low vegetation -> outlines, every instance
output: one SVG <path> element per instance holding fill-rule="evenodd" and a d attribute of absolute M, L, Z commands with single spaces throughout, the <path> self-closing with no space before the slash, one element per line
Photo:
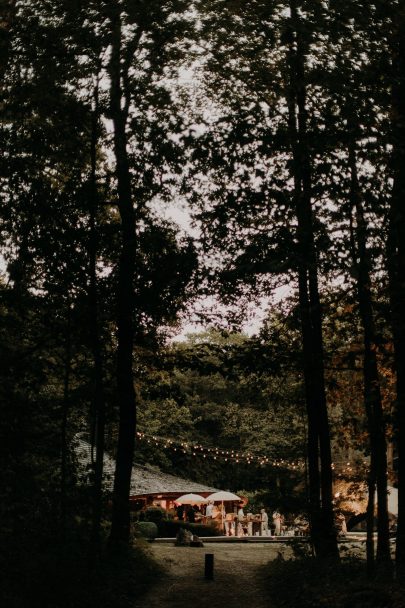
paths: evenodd
<path fill-rule="evenodd" d="M 281 559 L 274 560 L 269 567 L 265 567 L 265 575 L 268 579 L 269 603 L 274 608 L 331 608 L 405 608 L 405 588 L 397 583 L 388 583 L 377 579 L 371 580 L 367 578 L 364 560 L 352 558 L 343 559 L 341 565 L 337 567 L 335 563 L 330 563 L 309 557 L 303 557 L 288 561 Z"/>
<path fill-rule="evenodd" d="M 94 561 L 88 539 L 83 537 L 78 529 L 77 534 L 65 540 L 43 536 L 32 543 L 32 536 L 23 547 L 21 539 L 14 546 L 12 542 L 2 554 L 0 566 L 5 581 L 2 591 L 3 606 L 11 608 L 129 608 L 133 606 L 134 598 L 139 597 L 160 575 L 160 569 L 149 556 L 146 543 L 138 540 L 134 546 L 124 547 L 119 552 L 109 553 L 107 545 L 103 546 L 98 559 Z"/>

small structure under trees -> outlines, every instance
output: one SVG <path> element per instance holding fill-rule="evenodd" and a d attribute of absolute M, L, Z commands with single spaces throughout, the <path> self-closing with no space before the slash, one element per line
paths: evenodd
<path fill-rule="evenodd" d="M 165 509 L 169 509 L 177 498 L 186 493 L 195 493 L 206 497 L 219 489 L 190 480 L 162 472 L 156 466 L 135 464 L 132 469 L 130 495 L 130 502 L 133 510 L 137 510 L 145 506 L 157 504 Z M 92 467 L 91 446 L 87 441 L 79 439 L 75 450 L 80 466 L 83 480 L 87 477 Z M 108 492 L 113 490 L 113 482 L 115 467 L 115 461 L 108 454 L 104 454 L 104 488 Z"/>

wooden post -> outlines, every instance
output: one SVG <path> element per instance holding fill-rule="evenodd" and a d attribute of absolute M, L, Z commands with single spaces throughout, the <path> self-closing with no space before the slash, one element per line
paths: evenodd
<path fill-rule="evenodd" d="M 205 554 L 205 579 L 208 580 L 213 580 L 214 578 L 214 554 L 207 554 L 209 553 Z"/>

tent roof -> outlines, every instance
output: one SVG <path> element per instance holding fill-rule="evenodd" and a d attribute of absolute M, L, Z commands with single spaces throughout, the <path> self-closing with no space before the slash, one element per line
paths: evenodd
<path fill-rule="evenodd" d="M 140 496 L 148 494 L 154 494 L 177 493 L 181 494 L 207 492 L 211 493 L 218 491 L 218 489 L 193 481 L 162 472 L 159 468 L 149 465 L 141 465 L 135 463 L 132 471 L 131 480 L 131 496 Z M 75 451 L 84 476 L 90 470 L 91 456 L 91 448 L 90 444 L 82 439 L 78 439 Z M 115 466 L 115 460 L 105 453 L 104 458 L 104 485 L 107 490 L 112 491 Z"/>

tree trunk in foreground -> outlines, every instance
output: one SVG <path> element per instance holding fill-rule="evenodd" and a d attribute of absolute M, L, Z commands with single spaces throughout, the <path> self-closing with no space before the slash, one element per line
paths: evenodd
<path fill-rule="evenodd" d="M 129 500 L 136 427 L 136 404 L 133 380 L 133 360 L 134 326 L 133 319 L 134 295 L 135 253 L 136 241 L 135 222 L 127 148 L 126 124 L 129 106 L 122 107 L 122 79 L 121 68 L 122 40 L 120 8 L 118 4 L 112 9 L 113 13 L 111 20 L 112 29 L 111 54 L 109 69 L 110 83 L 110 107 L 114 130 L 114 150 L 116 162 L 116 173 L 118 188 L 118 200 L 121 223 L 121 250 L 119 262 L 119 271 L 117 297 L 117 334 L 118 338 L 117 361 L 117 392 L 119 407 L 119 430 L 114 483 L 112 523 L 110 539 L 111 545 L 116 545 L 120 542 L 129 542 L 130 532 L 130 523 Z"/>
<path fill-rule="evenodd" d="M 394 33 L 392 43 L 394 80 L 392 95 L 392 137 L 393 149 L 392 153 L 394 181 L 390 205 L 390 218 L 387 254 L 390 282 L 390 294 L 397 383 L 396 418 L 398 454 L 398 519 L 396 549 L 396 559 L 397 577 L 404 581 L 405 577 L 405 1 L 401 0 L 395 16 L 396 20 L 396 29 Z"/>
<path fill-rule="evenodd" d="M 68 429 L 68 424 L 70 404 L 71 356 L 71 305 L 69 295 L 66 301 L 66 331 L 64 349 L 64 369 L 63 392 L 61 427 L 61 502 L 60 506 L 61 510 L 61 530 L 63 537 L 65 536 L 67 520 L 67 490 L 68 470 L 69 452 Z"/>
<path fill-rule="evenodd" d="M 297 220 L 299 295 L 303 346 L 304 368 L 308 422 L 308 461 L 311 517 L 311 530 L 316 556 L 339 559 L 337 544 L 332 502 L 332 464 L 329 427 L 324 377 L 324 369 L 322 321 L 318 284 L 318 264 L 314 236 L 312 210 L 311 162 L 307 136 L 307 123 L 305 69 L 305 44 L 302 37 L 296 0 L 291 0 L 291 39 L 288 60 L 290 69 L 289 98 L 289 128 L 293 157 L 294 201 Z"/>
<path fill-rule="evenodd" d="M 90 230 L 89 241 L 89 290 L 88 295 L 89 301 L 90 323 L 93 361 L 93 387 L 92 410 L 94 422 L 94 442 L 96 453 L 94 464 L 94 475 L 92 521 L 92 539 L 96 552 L 99 546 L 102 511 L 102 487 L 104 456 L 105 428 L 105 404 L 103 374 L 103 360 L 101 339 L 100 335 L 99 302 L 97 280 L 97 260 L 98 248 L 97 225 L 98 199 L 97 174 L 97 155 L 99 112 L 98 82 L 94 91 L 94 105 L 92 113 L 91 144 L 91 170 L 89 186 L 89 226 Z"/>
<path fill-rule="evenodd" d="M 10 54 L 10 31 L 17 12 L 16 0 L 1 0 L 0 9 L 0 93 L 1 91 L 1 84 L 8 65 Z"/>
<path fill-rule="evenodd" d="M 369 502 L 367 510 L 367 554 L 368 572 L 371 577 L 374 570 L 374 545 L 373 536 L 375 488 L 377 488 L 378 523 L 377 560 L 381 566 L 385 564 L 390 570 L 391 560 L 389 538 L 389 526 L 387 492 L 387 450 L 381 393 L 376 351 L 376 335 L 371 288 L 371 265 L 370 254 L 367 248 L 367 227 L 361 198 L 358 178 L 356 152 L 352 143 L 349 149 L 349 165 L 351 177 L 350 195 L 351 211 L 355 215 L 356 226 L 351 233 L 353 261 L 356 272 L 357 290 L 359 305 L 359 311 L 363 330 L 364 352 L 363 366 L 364 386 L 364 397 L 369 433 L 371 459 L 369 477 Z"/>

